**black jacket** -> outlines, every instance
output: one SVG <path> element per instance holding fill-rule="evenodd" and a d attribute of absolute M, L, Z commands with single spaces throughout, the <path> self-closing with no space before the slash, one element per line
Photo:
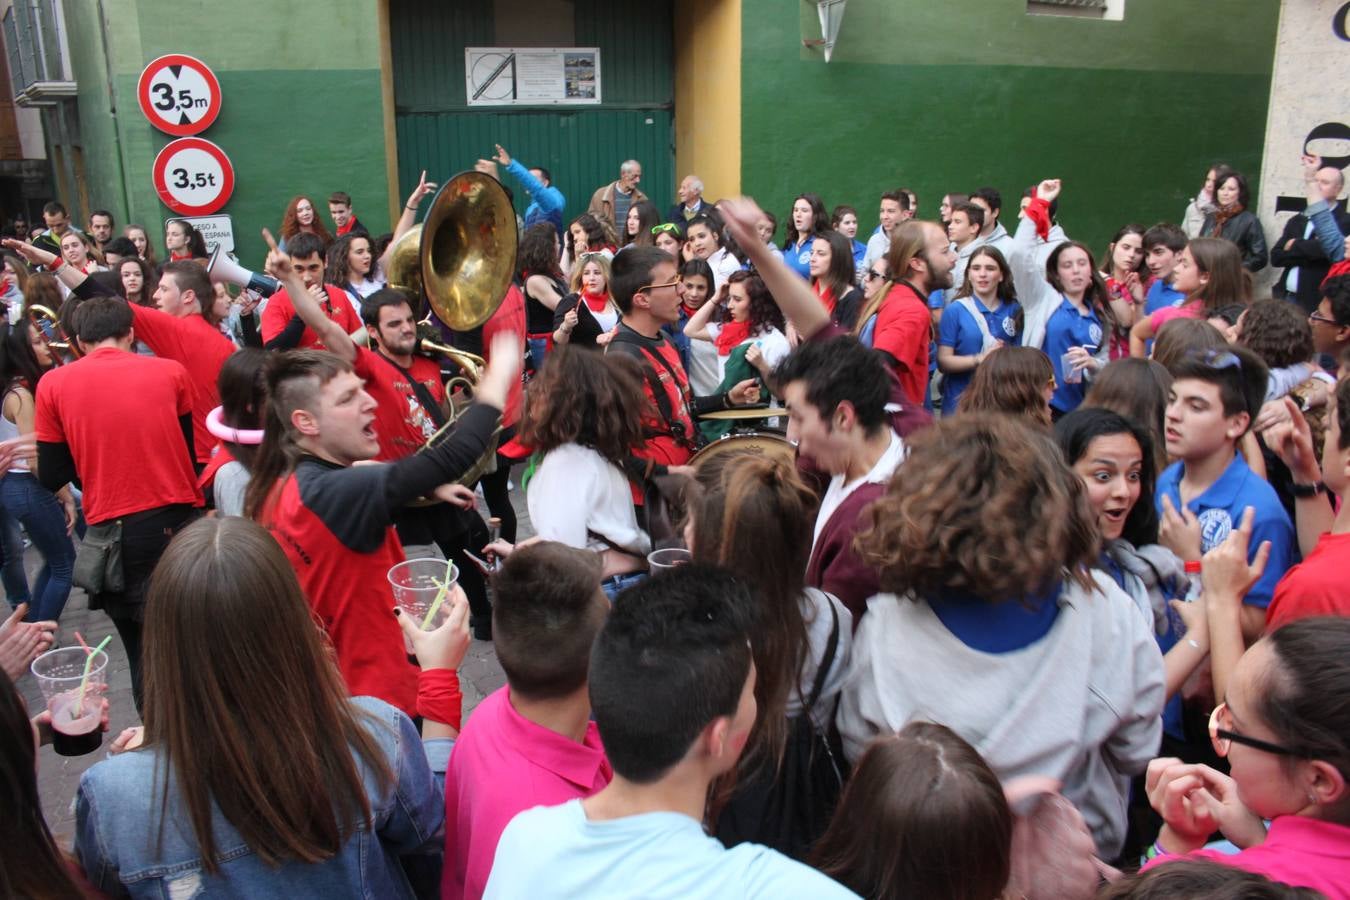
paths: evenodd
<path fill-rule="evenodd" d="M 1244 210 L 1226 221 L 1222 235 L 1215 235 L 1216 214 L 1211 212 L 1205 218 L 1201 231 L 1201 236 L 1219 236 L 1237 245 L 1241 253 L 1243 267 L 1253 273 L 1265 268 L 1269 261 L 1266 241 L 1262 227 L 1255 214 L 1248 210 Z"/>
<path fill-rule="evenodd" d="M 1300 214 L 1289 219 L 1281 236 L 1270 252 L 1271 264 L 1284 268 L 1274 287 L 1275 295 L 1297 301 L 1301 307 L 1310 312 L 1317 308 L 1321 298 L 1320 284 L 1327 274 L 1332 262 L 1315 236 L 1304 238 L 1309 220 L 1306 215 Z M 1343 201 L 1338 201 L 1331 212 L 1342 235 L 1350 233 L 1350 216 Z M 1294 295 L 1289 296 L 1285 286 L 1290 270 L 1299 269 L 1297 289 Z"/>

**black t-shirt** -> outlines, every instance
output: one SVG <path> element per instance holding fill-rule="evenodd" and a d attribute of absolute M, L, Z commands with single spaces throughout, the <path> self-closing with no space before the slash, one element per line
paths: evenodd
<path fill-rule="evenodd" d="M 528 279 L 526 279 L 526 287 L 524 292 L 526 299 L 526 325 L 529 335 L 542 335 L 551 334 L 554 330 L 554 311 L 550 309 L 540 301 L 531 296 L 528 289 Z M 545 275 L 552 283 L 559 297 L 563 297 L 567 292 L 565 287 L 558 279 Z"/>

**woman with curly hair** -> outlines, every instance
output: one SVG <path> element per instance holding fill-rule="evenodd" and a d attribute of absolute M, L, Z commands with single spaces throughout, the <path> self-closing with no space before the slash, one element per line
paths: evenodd
<path fill-rule="evenodd" d="M 847 756 L 857 760 L 869 739 L 922 719 L 944 724 L 971 743 L 1003 781 L 1031 773 L 1062 781 L 1062 794 L 1080 810 L 1104 859 L 1115 858 L 1124 842 L 1129 778 L 1143 771 L 1160 742 L 1164 671 L 1158 647 L 1132 601 L 1109 578 L 1093 576 L 1099 541 L 1080 478 L 1068 468 L 1050 434 L 1006 415 L 965 414 L 940 422 L 909 438 L 910 456 L 894 473 L 886 494 L 871 506 L 856 544 L 862 559 L 877 568 L 882 594 L 872 597 L 855 637 L 853 674 L 841 700 L 838 722 Z"/>
<path fill-rule="evenodd" d="M 363 299 L 383 287 L 387 281 L 376 264 L 370 235 L 363 233 L 350 233 L 337 239 L 327 250 L 325 283 L 336 285 L 344 290 L 358 309 Z"/>
<path fill-rule="evenodd" d="M 1052 423 L 1049 402 L 1056 385 L 1054 370 L 1045 354 L 1032 348 L 1009 346 L 995 349 L 978 366 L 969 386 L 961 393 L 958 408 L 960 414 L 979 412 L 1002 412 L 1025 418 L 1034 424 L 1048 428 Z"/>
<path fill-rule="evenodd" d="M 638 526 L 631 488 L 622 467 L 632 451 L 644 441 L 640 421 L 645 402 L 640 373 L 627 358 L 613 355 L 596 355 L 567 345 L 556 347 L 526 392 L 519 437 L 524 444 L 534 448 L 538 462 L 526 485 L 527 506 L 537 537 L 600 553 L 603 563 L 603 590 L 612 600 L 620 590 L 644 577 L 651 540 Z"/>
<path fill-rule="evenodd" d="M 326 249 L 333 239 L 317 214 L 315 205 L 311 199 L 301 195 L 293 198 L 288 205 L 281 222 L 278 248 L 285 253 L 286 243 L 298 233 L 309 233 L 319 238 Z"/>
<path fill-rule="evenodd" d="M 764 395 L 772 390 L 771 372 L 790 352 L 782 313 L 759 275 L 745 271 L 730 274 L 718 302 L 707 302 L 693 314 L 685 325 L 684 334 L 693 341 L 711 342 L 717 349 L 721 378 L 713 394 L 729 390 L 746 378 L 758 378 Z M 710 439 L 726 432 L 730 423 L 705 421 L 703 431 Z"/>

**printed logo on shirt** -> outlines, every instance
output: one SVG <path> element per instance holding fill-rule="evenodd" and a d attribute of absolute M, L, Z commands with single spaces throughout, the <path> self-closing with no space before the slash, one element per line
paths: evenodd
<path fill-rule="evenodd" d="M 1095 323 L 1091 323 L 1088 330 L 1090 343 L 1091 342 L 1100 348 L 1100 341 L 1101 343 L 1103 333 L 1101 327 Z"/>
<path fill-rule="evenodd" d="M 1002 324 L 1002 328 L 1005 334 L 1009 337 L 1016 337 L 1016 324 L 1014 318 L 1010 316 L 1003 319 Z"/>
<path fill-rule="evenodd" d="M 1229 535 L 1232 529 L 1232 522 L 1227 510 L 1216 508 L 1203 511 L 1199 516 L 1199 522 L 1201 526 L 1202 550 L 1207 552 L 1224 541 Z"/>

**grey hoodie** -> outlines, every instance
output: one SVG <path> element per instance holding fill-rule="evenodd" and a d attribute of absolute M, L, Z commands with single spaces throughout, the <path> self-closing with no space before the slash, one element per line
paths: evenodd
<path fill-rule="evenodd" d="M 945 724 L 973 744 L 1003 782 L 1021 775 L 1043 775 L 1063 781 L 1062 794 L 1080 810 L 1104 859 L 1116 857 L 1124 841 L 1129 777 L 1143 771 L 1160 746 L 1165 681 L 1161 654 L 1145 620 L 1107 574 L 1093 572 L 1097 590 L 1089 592 L 1069 582 L 1060 595 L 1061 610 L 1048 635 L 1024 648 L 1001 654 L 982 653 L 965 645 L 942 624 L 928 604 L 886 593 L 872 597 L 854 638 L 852 668 L 839 705 L 838 722 L 847 758 L 856 762 L 868 740 L 879 733 L 894 733 L 912 720 Z"/>

